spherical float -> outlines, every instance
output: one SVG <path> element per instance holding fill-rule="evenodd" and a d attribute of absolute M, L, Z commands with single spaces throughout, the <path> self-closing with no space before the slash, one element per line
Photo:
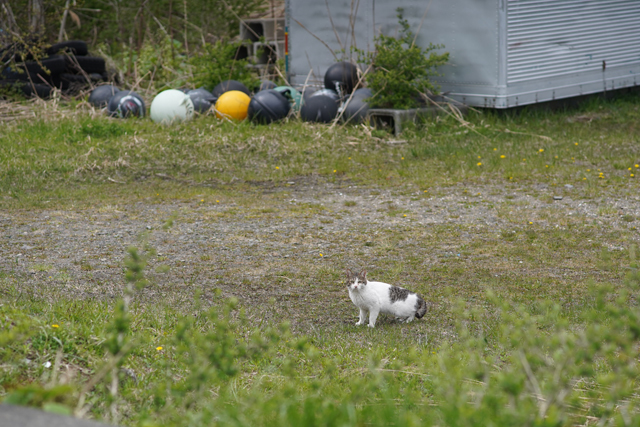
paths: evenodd
<path fill-rule="evenodd" d="M 251 99 L 248 95 L 240 91 L 232 90 L 222 94 L 217 100 L 215 104 L 216 116 L 219 118 L 233 119 L 239 121 L 243 120 L 247 117 L 248 109 Z"/>
<path fill-rule="evenodd" d="M 302 92 L 303 103 L 316 92 L 316 89 L 309 87 L 307 87 L 303 89 Z"/>
<path fill-rule="evenodd" d="M 357 84 L 358 82 L 358 70 L 357 66 L 349 62 L 343 61 L 344 62 L 339 62 L 330 66 L 327 70 L 324 78 L 325 88 L 334 90 L 340 94 L 341 97 L 351 93 Z"/>
<path fill-rule="evenodd" d="M 215 101 L 215 99 L 211 92 L 210 92 L 204 88 L 200 88 L 196 89 L 190 90 L 187 93 L 191 99 L 193 103 L 195 111 L 202 114 L 207 112 L 211 107 Z"/>
<path fill-rule="evenodd" d="M 302 97 L 300 93 L 294 88 L 290 86 L 280 86 L 273 89 L 283 94 L 287 98 L 289 99 L 293 110 L 298 112 L 302 103 Z"/>
<path fill-rule="evenodd" d="M 120 91 L 120 89 L 112 85 L 103 85 L 95 88 L 91 93 L 88 99 L 88 102 L 96 107 L 102 108 L 107 106 L 109 99 L 114 95 Z"/>
<path fill-rule="evenodd" d="M 267 124 L 283 119 L 287 116 L 290 110 L 290 102 L 281 92 L 274 90 L 266 90 L 256 93 L 250 102 L 248 110 L 248 116 L 250 120 L 260 123 Z"/>
<path fill-rule="evenodd" d="M 338 103 L 330 97 L 325 95 L 311 96 L 302 106 L 300 112 L 301 118 L 306 121 L 327 123 L 332 121 L 337 116 L 338 108 Z"/>
<path fill-rule="evenodd" d="M 135 92 L 125 90 L 117 93 L 110 98 L 107 106 L 107 110 L 110 115 L 114 117 L 125 118 L 133 116 L 138 117 L 144 117 L 146 112 L 146 108 L 143 100 L 141 96 Z"/>
<path fill-rule="evenodd" d="M 267 80 L 262 80 L 259 87 L 259 91 L 267 90 L 276 88 L 277 86 L 273 81 Z"/>
<path fill-rule="evenodd" d="M 212 91 L 212 93 L 215 98 L 219 98 L 223 93 L 230 91 L 239 91 L 244 93 L 250 97 L 251 93 L 247 87 L 242 83 L 238 81 L 234 80 L 226 80 L 216 85 Z"/>
<path fill-rule="evenodd" d="M 344 110 L 342 116 L 343 121 L 356 124 L 362 122 L 365 118 L 369 110 L 369 106 L 367 102 L 364 101 L 364 97 L 357 96 L 353 96 L 351 99 L 345 102 Z"/>
<path fill-rule="evenodd" d="M 321 89 L 314 92 L 310 95 L 310 99 L 311 97 L 322 96 L 326 96 L 331 98 L 338 102 L 340 101 L 340 97 L 338 93 L 334 90 L 325 88 L 326 89 Z"/>
<path fill-rule="evenodd" d="M 362 122 L 366 117 L 370 107 L 366 100 L 374 95 L 369 88 L 359 88 L 353 92 L 350 96 L 346 97 L 344 102 L 342 118 L 343 121 L 356 124 Z"/>
<path fill-rule="evenodd" d="M 373 95 L 372 91 L 368 88 L 359 88 L 354 91 L 353 93 L 353 97 L 358 97 L 362 99 L 371 98 Z"/>
<path fill-rule="evenodd" d="M 193 117 L 194 111 L 194 105 L 190 97 L 180 90 L 170 89 L 159 93 L 153 100 L 150 107 L 150 116 L 153 121 L 157 123 L 168 124 L 189 120 Z"/>

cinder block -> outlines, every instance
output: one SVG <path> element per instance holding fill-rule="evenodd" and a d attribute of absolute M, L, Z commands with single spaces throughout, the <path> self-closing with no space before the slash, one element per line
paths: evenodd
<path fill-rule="evenodd" d="M 252 19 L 241 21 L 240 26 L 240 38 L 243 40 L 248 40 L 254 42 L 258 42 L 263 37 L 268 42 L 284 40 L 284 18 L 266 18 L 264 19 Z"/>

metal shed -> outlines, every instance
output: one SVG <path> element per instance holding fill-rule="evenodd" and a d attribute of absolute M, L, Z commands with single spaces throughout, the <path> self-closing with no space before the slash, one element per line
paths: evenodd
<path fill-rule="evenodd" d="M 295 85 L 319 84 L 327 68 L 339 58 L 349 58 L 350 46 L 373 51 L 375 36 L 381 32 L 392 36 L 398 29 L 396 8 L 401 7 L 414 32 L 418 32 L 417 41 L 419 45 L 442 44 L 450 54 L 450 62 L 439 70 L 443 76 L 434 79 L 448 96 L 468 105 L 503 109 L 511 107 L 635 86 L 640 84 L 640 0 L 318 0 L 286 0 L 285 19 L 288 36 L 287 63 L 289 80 Z"/>

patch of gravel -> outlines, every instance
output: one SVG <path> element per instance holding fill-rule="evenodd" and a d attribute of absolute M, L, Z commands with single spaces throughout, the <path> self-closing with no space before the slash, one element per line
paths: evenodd
<path fill-rule="evenodd" d="M 147 271 L 152 284 L 143 291 L 145 299 L 153 300 L 171 295 L 191 298 L 195 287 L 205 291 L 205 298 L 213 298 L 213 290 L 220 289 L 223 296 L 238 296 L 246 305 L 265 304 L 271 298 L 296 301 L 303 307 L 315 298 L 332 298 L 335 310 L 350 310 L 350 303 L 338 276 L 323 286 L 314 286 L 314 277 L 342 270 L 347 265 L 367 263 L 370 268 L 380 256 L 403 258 L 410 255 L 415 245 L 412 239 L 424 238 L 434 227 L 449 226 L 458 231 L 456 241 L 429 243 L 429 252 L 435 256 L 454 256 L 457 247 L 489 233 L 526 229 L 564 228 L 569 222 L 593 225 L 594 239 L 618 229 L 637 243 L 640 239 L 634 225 L 640 217 L 639 197 L 605 197 L 598 199 L 583 199 L 575 188 L 523 187 L 517 184 L 461 186 L 402 194 L 389 190 L 308 181 L 259 191 L 236 203 L 232 200 L 197 200 L 98 206 L 82 210 L 0 211 L 0 269 L 22 289 L 29 289 L 42 295 L 52 291 L 74 298 L 113 298 L 121 294 L 124 283 L 123 268 L 127 247 L 140 244 L 140 236 L 147 232 L 149 245 L 157 250 L 157 256 L 151 258 Z M 402 241 L 382 255 L 376 236 L 404 233 Z M 611 250 L 621 249 L 621 240 L 600 242 Z M 162 227 L 169 218 L 174 218 L 174 225 L 166 230 Z M 425 255 L 425 266 L 432 260 Z M 548 275 L 564 273 L 549 271 Z"/>

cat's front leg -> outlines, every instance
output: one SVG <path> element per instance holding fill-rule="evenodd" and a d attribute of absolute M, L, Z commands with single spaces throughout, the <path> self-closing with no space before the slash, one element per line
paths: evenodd
<path fill-rule="evenodd" d="M 360 309 L 359 316 L 359 320 L 356 324 L 356 326 L 358 326 L 364 324 L 364 321 L 366 317 L 366 311 L 362 309 Z"/>
<path fill-rule="evenodd" d="M 369 322 L 368 326 L 372 328 L 376 327 L 375 326 L 376 320 L 378 316 L 380 310 L 376 307 L 370 309 L 369 316 Z"/>

